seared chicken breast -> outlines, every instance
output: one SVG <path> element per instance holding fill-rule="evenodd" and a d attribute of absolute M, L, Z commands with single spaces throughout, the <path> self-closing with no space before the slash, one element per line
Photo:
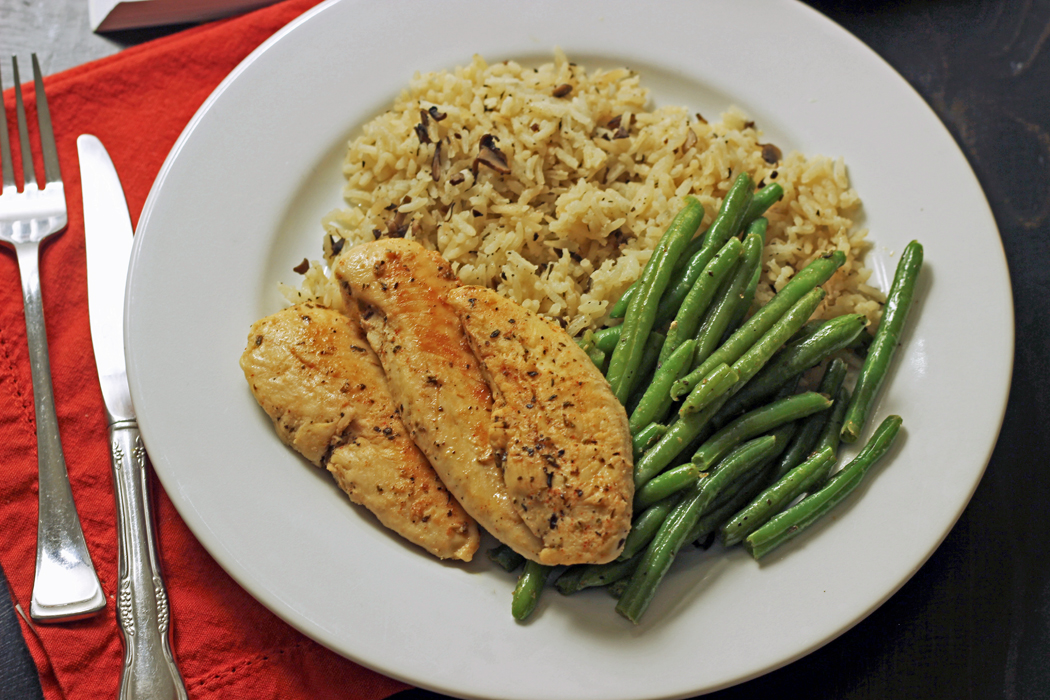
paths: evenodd
<path fill-rule="evenodd" d="M 446 489 L 402 424 L 379 362 L 357 321 L 342 313 L 310 304 L 299 304 L 262 319 L 252 326 L 241 365 L 255 398 L 270 417 L 281 439 L 318 467 L 326 467 L 349 498 L 374 513 L 384 525 L 439 557 L 470 561 L 479 544 L 478 527 Z"/>
<path fill-rule="evenodd" d="M 447 261 L 413 241 L 401 239 L 382 239 L 344 250 L 333 266 L 347 306 L 357 305 L 369 342 L 379 357 L 404 422 L 416 442 L 454 496 L 483 528 L 524 556 L 537 560 L 543 543 L 525 523 L 513 505 L 490 441 L 492 394 L 466 338 L 459 318 L 446 301 L 445 295 L 460 284 Z"/>
<path fill-rule="evenodd" d="M 634 486 L 631 437 L 626 412 L 588 356 L 561 328 L 487 288 L 462 286 L 447 293 L 448 304 L 459 315 L 474 353 L 486 371 L 494 396 L 492 444 L 502 456 L 506 487 L 528 527 L 544 541 L 538 561 L 548 565 L 609 562 L 619 555 L 631 525 Z"/>

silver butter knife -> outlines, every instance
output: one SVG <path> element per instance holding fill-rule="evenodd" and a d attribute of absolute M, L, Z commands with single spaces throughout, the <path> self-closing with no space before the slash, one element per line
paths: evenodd
<path fill-rule="evenodd" d="M 123 700 L 156 700 L 185 699 L 187 695 L 170 646 L 170 622 L 168 602 L 158 563 L 149 494 L 149 476 L 147 457 L 139 432 L 126 374 L 123 335 L 123 312 L 126 280 L 132 246 L 132 227 L 121 184 L 109 156 L 101 142 L 94 136 L 80 135 L 77 140 L 80 163 L 86 245 L 89 313 L 92 342 L 107 414 L 117 512 L 119 581 L 116 608 L 125 648 L 119 695 Z"/>

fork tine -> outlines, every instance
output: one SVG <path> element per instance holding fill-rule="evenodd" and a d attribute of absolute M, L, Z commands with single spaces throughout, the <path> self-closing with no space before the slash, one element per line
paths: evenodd
<path fill-rule="evenodd" d="M 15 186 L 15 181 L 13 171 L 13 167 L 8 127 L 6 106 L 2 104 L 2 79 L 0 79 L 0 116 L 3 116 L 0 120 L 0 155 L 0 182 L 0 186 Z"/>
<path fill-rule="evenodd" d="M 12 62 L 14 74 L 14 85 L 16 104 L 16 110 L 24 178 L 23 191 L 27 190 L 32 182 L 36 181 L 34 170 L 26 116 L 24 106 L 17 61 L 16 57 L 12 55 Z"/>
<path fill-rule="evenodd" d="M 42 75 L 36 54 L 34 52 L 31 56 L 33 68 L 38 121 L 44 166 L 45 183 L 61 182 L 61 175 L 57 151 L 48 103 L 42 80 Z"/>

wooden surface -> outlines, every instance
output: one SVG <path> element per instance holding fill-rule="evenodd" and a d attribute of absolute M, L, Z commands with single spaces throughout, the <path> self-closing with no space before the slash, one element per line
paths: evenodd
<path fill-rule="evenodd" d="M 823 648 L 776 672 L 709 696 L 721 700 L 776 696 L 845 700 L 1050 698 L 1050 520 L 1046 501 L 1050 495 L 1050 392 L 1048 388 L 1050 343 L 1050 2 L 1033 0 L 912 1 L 852 3 L 813 0 L 809 3 L 848 29 L 887 60 L 933 107 L 957 140 L 982 183 L 998 223 L 1010 267 L 1016 311 L 1016 352 L 1013 387 L 1001 435 L 987 472 L 969 507 L 941 547 L 900 591 L 856 627 Z M 89 33 L 85 0 L 0 0 L 0 55 L 38 53 L 46 73 L 60 71 L 171 30 L 125 33 L 106 39 Z M 33 686 L 10 605 L 0 600 L 0 699 L 29 697 Z M 401 698 L 439 698 L 423 691 L 408 691 Z M 10 86 L 10 66 L 4 58 L 0 71 Z M 958 323 L 966 323 L 966 309 L 959 309 Z M 906 163 L 902 167 L 921 168 L 923 163 Z M 703 663 L 703 650 L 697 650 L 697 663 Z"/>

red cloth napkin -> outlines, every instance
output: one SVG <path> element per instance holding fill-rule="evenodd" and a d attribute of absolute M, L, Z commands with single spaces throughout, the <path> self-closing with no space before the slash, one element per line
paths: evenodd
<path fill-rule="evenodd" d="M 221 80 L 259 44 L 318 0 L 289 0 L 244 16 L 187 30 L 45 79 L 67 196 L 70 227 L 42 249 L 41 273 L 53 383 L 68 470 L 85 535 L 109 605 L 101 615 L 84 621 L 54 625 L 22 623 L 48 700 L 115 698 L 123 653 L 114 615 L 116 560 L 115 513 L 103 405 L 90 346 L 81 197 L 75 140 L 80 133 L 93 133 L 106 144 L 124 185 L 133 222 L 137 219 L 161 164 L 189 119 Z M 308 639 L 270 613 L 239 587 L 197 542 L 154 479 L 159 539 L 171 608 L 175 652 L 191 698 L 328 698 L 379 699 L 408 687 L 350 662 Z M 5 248 L 0 260 L 0 560 L 20 609 L 28 611 L 34 573 L 37 508 L 37 469 L 31 382 L 17 263 L 12 250 Z M 13 90 L 3 94 L 8 113 L 13 115 Z M 32 90 L 28 85 L 27 101 L 35 131 Z"/>

